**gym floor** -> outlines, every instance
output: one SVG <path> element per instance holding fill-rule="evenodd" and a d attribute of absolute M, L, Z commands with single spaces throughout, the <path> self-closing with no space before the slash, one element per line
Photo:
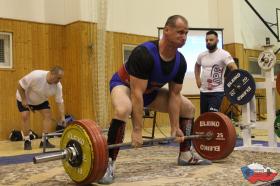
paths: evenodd
<path fill-rule="evenodd" d="M 211 165 L 207 166 L 197 166 L 181 167 L 176 165 L 178 150 L 177 144 L 172 143 L 168 144 L 150 147 L 144 147 L 140 149 L 129 149 L 120 151 L 116 167 L 116 177 L 114 185 L 151 185 L 155 186 L 164 185 L 243 185 L 252 185 L 242 177 L 241 167 L 256 162 L 274 169 L 280 173 L 280 167 L 279 154 L 275 153 L 261 152 L 235 151 L 226 159 L 215 162 Z M 62 165 L 61 161 L 56 161 L 34 165 L 31 161 L 34 155 L 43 151 L 39 147 L 40 139 L 32 140 L 33 151 L 23 151 L 23 142 L 0 141 L 0 185 L 75 185 L 65 172 Z M 265 140 L 265 132 L 258 130 L 252 130 L 256 141 L 261 141 Z M 155 137 L 163 137 L 163 134 L 169 134 L 169 128 L 162 128 L 155 130 Z M 50 140 L 59 147 L 60 138 L 57 137 Z M 126 132 L 125 141 L 129 141 L 131 132 L 129 128 Z M 143 130 L 143 135 L 149 135 L 150 129 Z M 261 185 L 265 182 L 258 182 L 254 185 Z M 280 175 L 277 175 L 274 180 L 280 179 Z M 59 150 L 57 149 L 47 149 L 50 150 Z"/>

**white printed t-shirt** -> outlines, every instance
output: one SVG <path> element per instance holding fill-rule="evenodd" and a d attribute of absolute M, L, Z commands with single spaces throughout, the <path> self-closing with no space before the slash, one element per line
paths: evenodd
<path fill-rule="evenodd" d="M 201 82 L 202 82 L 200 90 L 202 92 L 223 92 L 224 90 L 224 75 L 226 67 L 226 66 L 234 61 L 231 55 L 226 51 L 218 48 L 215 52 L 211 53 L 208 51 L 203 52 L 198 56 L 197 60 L 197 64 L 201 65 L 202 69 L 201 76 Z"/>

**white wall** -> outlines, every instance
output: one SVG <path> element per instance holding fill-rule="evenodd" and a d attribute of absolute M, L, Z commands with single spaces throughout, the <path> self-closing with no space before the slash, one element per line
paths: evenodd
<path fill-rule="evenodd" d="M 80 2 L 80 20 L 86 21 L 97 22 L 98 12 L 97 8 L 98 6 L 97 7 L 98 0 L 79 0 Z M 71 12 L 68 13 L 71 14 Z"/>
<path fill-rule="evenodd" d="M 218 27 L 224 28 L 224 43 L 244 43 L 244 48 L 251 49 L 262 49 L 262 45 L 264 45 L 266 36 L 271 38 L 271 44 L 275 44 L 275 49 L 278 49 L 280 46 L 277 40 L 265 26 L 261 20 L 257 16 L 244 0 L 218 0 Z M 276 23 L 276 8 L 280 8 L 280 0 L 269 0 L 265 1 L 261 0 L 249 0 L 249 1 L 265 20 L 272 23 Z M 272 28 L 276 31 L 276 27 Z"/>
<path fill-rule="evenodd" d="M 275 44 L 275 49 L 279 48 L 280 46 L 277 40 L 265 26 L 253 11 L 247 4 L 244 0 L 236 0 L 236 6 L 239 6 L 239 10 L 235 10 L 235 14 L 241 14 L 240 18 L 233 23 L 240 28 L 235 30 L 236 39 L 235 41 L 239 43 L 244 43 L 244 48 L 253 49 L 262 49 L 262 45 L 265 45 L 265 38 L 270 36 L 271 44 Z M 280 0 L 271 0 L 267 1 L 257 0 L 250 0 L 250 2 L 265 20 L 272 23 L 276 23 L 276 8 L 280 8 Z M 274 27 L 275 32 L 277 27 Z"/>
<path fill-rule="evenodd" d="M 261 49 L 261 46 L 265 44 L 265 37 L 271 37 L 271 42 L 277 48 L 279 44 L 276 39 L 265 26 L 245 2 L 244 0 L 173 0 L 172 2 L 169 0 L 143 0 L 139 1 L 133 0 L 108 0 L 108 20 L 107 29 L 111 31 L 130 33 L 144 35 L 157 36 L 157 31 L 156 27 L 163 25 L 167 17 L 173 14 L 180 14 L 186 17 L 189 21 L 190 27 L 219 28 L 224 28 L 224 43 L 244 43 L 244 48 L 257 49 Z M 280 0 L 250 0 L 251 4 L 256 8 L 266 21 L 276 23 L 276 7 L 280 8 Z"/>
<path fill-rule="evenodd" d="M 223 37 L 224 35 L 224 43 L 232 43 L 235 41 L 234 32 L 234 20 L 233 11 L 234 13 L 233 5 L 233 1 L 231 0 L 218 0 L 217 5 L 218 6 L 217 11 L 218 23 L 218 27 L 224 28 Z"/>
<path fill-rule="evenodd" d="M 91 21 L 95 22 L 97 13 L 96 6 L 96 0 L 0 0 L 0 17 L 4 18 L 8 18 L 22 20 L 46 23 L 62 24 L 62 25 L 70 23 L 76 21 L 80 20 L 87 21 Z"/>
<path fill-rule="evenodd" d="M 48 1 L 44 1 L 44 5 L 43 9 L 45 13 L 44 18 L 41 22 L 51 23 L 60 24 L 64 24 L 65 16 L 65 1 L 63 0 L 46 0 Z M 75 15 L 75 12 L 73 12 L 72 15 Z"/>
<path fill-rule="evenodd" d="M 40 22 L 44 22 L 45 16 L 45 11 L 44 7 L 45 5 L 45 1 L 43 0 L 0 0 L 0 17 L 5 18 L 9 18 L 22 20 L 26 20 Z"/>
<path fill-rule="evenodd" d="M 167 19 L 170 15 L 179 14 L 184 16 L 188 19 L 190 27 L 217 27 L 217 16 L 216 11 L 209 10 L 210 8 L 216 10 L 216 0 L 151 0 L 108 0 L 108 24 L 107 29 L 111 31 L 121 32 L 132 33 L 143 35 L 157 36 L 157 27 L 162 27 Z"/>
<path fill-rule="evenodd" d="M 186 17 L 189 21 L 190 27 L 213 28 L 224 28 L 224 43 L 243 43 L 245 48 L 260 49 L 265 43 L 265 37 L 271 37 L 271 43 L 276 45 L 275 48 L 279 47 L 279 43 L 249 7 L 244 0 L 149 0 L 107 0 L 107 30 L 112 31 L 152 36 L 157 36 L 157 27 L 163 26 L 168 16 L 175 14 L 180 14 Z M 97 22 L 99 10 L 98 3 L 102 0 L 0 0 L 0 17 L 47 23 L 66 24 L 79 20 Z M 256 8 L 266 21 L 276 23 L 276 8 L 280 8 L 280 0 L 250 0 L 251 4 Z"/>

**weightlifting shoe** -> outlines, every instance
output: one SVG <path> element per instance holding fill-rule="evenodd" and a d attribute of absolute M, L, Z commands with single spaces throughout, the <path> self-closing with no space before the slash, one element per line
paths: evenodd
<path fill-rule="evenodd" d="M 179 166 L 183 166 L 198 165 L 211 165 L 212 163 L 211 161 L 204 159 L 200 157 L 191 151 L 187 151 L 185 152 L 180 152 L 179 157 L 178 155 L 178 160 L 177 162 Z"/>
<path fill-rule="evenodd" d="M 55 148 L 55 145 L 51 144 L 48 140 L 47 138 L 46 143 L 46 148 Z M 43 141 L 41 141 L 40 144 L 40 146 L 38 147 L 43 148 L 43 144 L 44 146 Z"/>
<path fill-rule="evenodd" d="M 32 150 L 31 141 L 32 140 L 25 140 L 24 143 L 24 150 Z"/>
<path fill-rule="evenodd" d="M 195 157 L 199 159 L 203 159 L 196 151 L 193 146 L 191 146 L 190 151 Z"/>
<path fill-rule="evenodd" d="M 100 184 L 109 184 L 113 183 L 114 179 L 114 168 L 115 170 L 114 163 L 115 162 L 110 159 L 109 160 L 108 165 L 105 175 L 97 182 Z"/>

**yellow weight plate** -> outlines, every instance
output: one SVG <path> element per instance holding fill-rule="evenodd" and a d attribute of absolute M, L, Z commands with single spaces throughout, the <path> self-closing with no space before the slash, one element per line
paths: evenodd
<path fill-rule="evenodd" d="M 80 126 L 74 123 L 69 126 L 65 129 L 61 138 L 61 141 L 60 145 L 61 149 L 65 149 L 67 145 L 70 140 L 74 140 L 78 142 L 80 144 L 82 151 L 82 160 L 83 160 L 80 166 L 76 167 L 72 166 L 66 159 L 62 160 L 63 166 L 66 172 L 73 181 L 79 183 L 83 182 L 91 173 L 93 167 L 92 166 L 94 158 L 94 154 L 91 140 L 86 131 Z"/>

